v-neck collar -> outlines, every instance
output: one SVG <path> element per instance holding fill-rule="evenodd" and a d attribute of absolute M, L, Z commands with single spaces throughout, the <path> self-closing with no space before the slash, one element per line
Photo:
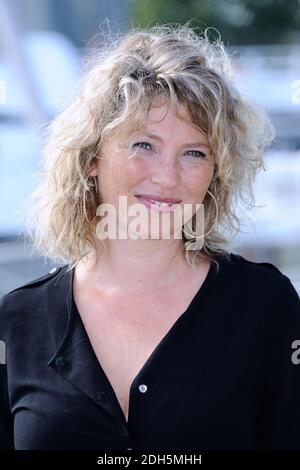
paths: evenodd
<path fill-rule="evenodd" d="M 130 417 L 133 404 L 133 396 L 138 385 L 155 364 L 156 360 L 163 356 L 163 351 L 179 329 L 185 323 L 195 310 L 217 273 L 214 263 L 211 262 L 209 270 L 204 280 L 187 308 L 176 320 L 159 342 L 138 372 L 131 383 L 129 393 L 128 421 L 127 421 L 115 392 L 94 351 L 74 300 L 73 290 L 74 268 L 67 272 L 67 266 L 63 267 L 60 276 L 60 282 L 56 290 L 56 304 L 58 308 L 55 320 L 61 323 L 55 326 L 59 329 L 55 336 L 60 338 L 57 350 L 47 364 L 54 369 L 63 377 L 97 404 L 127 427 L 130 422 Z M 178 352 L 172 351 L 173 356 Z"/>

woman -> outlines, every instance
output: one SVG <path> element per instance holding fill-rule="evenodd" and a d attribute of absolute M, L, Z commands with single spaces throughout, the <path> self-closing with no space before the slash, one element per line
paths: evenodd
<path fill-rule="evenodd" d="M 229 57 L 220 41 L 210 43 L 206 35 L 199 37 L 188 27 L 158 26 L 147 30 L 131 31 L 101 52 L 96 51 L 76 101 L 54 120 L 45 152 L 41 182 L 29 224 L 34 220 L 33 242 L 38 251 L 63 265 L 7 294 L 2 301 L 0 320 L 0 336 L 6 348 L 2 385 L 1 428 L 3 447 L 19 449 L 141 449 L 147 450 L 300 448 L 300 374 L 295 347 L 300 336 L 300 300 L 289 279 L 272 264 L 255 263 L 228 251 L 224 228 L 238 228 L 236 201 L 252 201 L 252 183 L 257 172 L 264 167 L 263 155 L 273 137 L 273 129 L 266 116 L 243 98 L 233 86 Z M 142 212 L 137 224 L 134 215 L 136 207 Z M 121 197 L 125 197 L 128 211 L 121 207 Z M 204 220 L 197 217 L 204 205 Z M 103 209 L 117 209 L 107 215 Z M 169 230 L 163 230 L 168 216 Z"/>

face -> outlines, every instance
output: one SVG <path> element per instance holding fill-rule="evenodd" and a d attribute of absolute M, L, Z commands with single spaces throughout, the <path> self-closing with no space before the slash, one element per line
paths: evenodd
<path fill-rule="evenodd" d="M 188 122 L 175 115 L 168 106 L 164 104 L 151 110 L 145 128 L 132 136 L 125 129 L 103 144 L 100 158 L 91 175 L 97 175 L 100 194 L 103 203 L 109 203 L 118 208 L 119 196 L 127 196 L 127 206 L 137 203 L 142 203 L 148 207 L 150 199 L 158 201 L 164 199 L 165 204 L 155 204 L 155 210 L 160 213 L 169 212 L 173 208 L 169 205 L 176 202 L 181 205 L 193 204 L 193 215 L 196 211 L 195 204 L 200 204 L 203 200 L 211 182 L 214 170 L 214 162 L 208 144 L 206 136 L 196 128 L 190 120 L 186 109 L 183 105 L 178 109 L 180 113 Z M 129 157 L 134 151 L 134 157 Z"/>

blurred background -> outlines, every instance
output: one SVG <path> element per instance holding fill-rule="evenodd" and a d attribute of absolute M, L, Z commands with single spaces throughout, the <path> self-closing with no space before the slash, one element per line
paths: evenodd
<path fill-rule="evenodd" d="M 289 277 L 300 294 L 300 0 L 65 0 L 0 0 L 0 234 L 0 296 L 25 282 L 47 273 L 53 266 L 51 261 L 40 259 L 22 239 L 23 223 L 29 196 L 35 185 L 34 174 L 39 168 L 41 155 L 43 126 L 70 102 L 76 93 L 82 58 L 87 51 L 89 40 L 103 29 L 109 35 L 124 31 L 133 26 L 142 27 L 156 23 L 187 22 L 203 31 L 208 26 L 218 29 L 223 41 L 233 53 L 237 87 L 252 100 L 266 109 L 277 131 L 277 137 L 266 157 L 267 171 L 258 176 L 255 186 L 257 207 L 243 218 L 242 233 L 232 240 L 232 250 L 254 261 L 273 263 Z"/>

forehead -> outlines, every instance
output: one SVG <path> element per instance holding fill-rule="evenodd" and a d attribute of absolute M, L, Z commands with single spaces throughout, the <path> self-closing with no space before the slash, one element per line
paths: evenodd
<path fill-rule="evenodd" d="M 196 137 L 205 134 L 195 122 L 193 122 L 189 113 L 187 105 L 183 104 L 179 104 L 174 111 L 168 102 L 161 103 L 152 105 L 147 115 L 141 117 L 137 114 L 134 120 L 124 124 L 120 130 L 119 136 L 133 135 L 145 131 L 155 131 L 155 134 L 167 129 L 170 134 L 174 133 L 175 135 L 184 133 Z"/>
<path fill-rule="evenodd" d="M 154 100 L 154 101 L 147 113 L 143 113 L 136 112 L 136 114 L 116 128 L 107 136 L 106 143 L 115 143 L 118 147 L 124 141 L 135 139 L 138 134 L 145 133 L 152 133 L 164 137 L 165 132 L 167 132 L 166 137 L 171 136 L 178 139 L 187 138 L 195 142 L 201 137 L 201 141 L 206 143 L 207 137 L 206 132 L 203 132 L 199 125 L 192 121 L 187 105 L 183 103 L 179 103 L 173 111 L 169 101 L 165 100 Z"/>
<path fill-rule="evenodd" d="M 148 129 L 153 128 L 159 129 L 162 125 L 172 128 L 176 127 L 176 131 L 180 130 L 181 131 L 190 133 L 195 134 L 199 134 L 200 130 L 192 121 L 186 105 L 182 104 L 178 105 L 178 106 L 174 112 L 169 105 L 165 104 L 160 106 L 152 107 L 150 111 L 147 119 L 144 126 Z"/>

